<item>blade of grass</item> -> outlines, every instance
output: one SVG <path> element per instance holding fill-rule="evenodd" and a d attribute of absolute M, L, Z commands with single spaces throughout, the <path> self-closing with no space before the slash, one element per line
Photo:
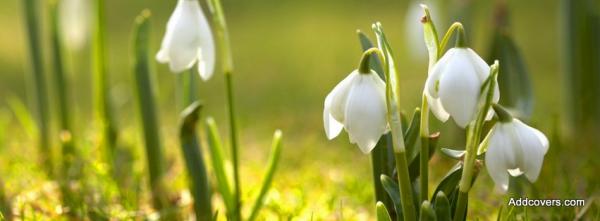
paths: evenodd
<path fill-rule="evenodd" d="M 253 206 L 251 211 L 251 215 L 249 216 L 248 221 L 252 221 L 255 220 L 259 212 L 263 205 L 264 198 L 271 185 L 274 175 L 278 165 L 279 159 L 281 154 L 282 142 L 282 133 L 280 130 L 276 130 L 274 134 L 269 161 L 266 172 L 261 185 L 259 193 L 256 198 Z"/>
<path fill-rule="evenodd" d="M 105 7 L 104 0 L 95 0 L 95 28 L 93 36 L 92 51 L 95 94 L 96 109 L 102 130 L 101 146 L 106 149 L 106 158 L 108 163 L 112 171 L 113 157 L 115 150 L 118 137 L 118 131 L 112 111 L 112 105 L 110 100 L 108 75 L 106 61 L 105 32 Z"/>
<path fill-rule="evenodd" d="M 209 221 L 213 220 L 211 202 L 211 194 L 206 169 L 197 135 L 196 126 L 199 119 L 199 113 L 202 106 L 199 102 L 194 102 L 183 111 L 181 117 L 180 139 L 183 157 L 184 157 L 188 174 L 192 195 L 194 199 L 194 207 L 196 220 L 201 221 Z"/>
<path fill-rule="evenodd" d="M 44 67 L 42 47 L 39 22 L 40 22 L 39 15 L 39 1 L 33 0 L 24 0 L 24 13 L 26 20 L 26 25 L 28 36 L 29 52 L 31 61 L 34 85 L 34 90 L 36 101 L 37 109 L 36 113 L 38 118 L 37 121 L 37 127 L 39 128 L 38 141 L 39 151 L 43 167 L 51 178 L 53 174 L 53 164 L 50 152 L 50 128 L 49 124 L 50 120 L 50 114 L 49 103 L 47 95 L 48 93 Z"/>
<path fill-rule="evenodd" d="M 155 110 L 153 85 L 151 81 L 153 73 L 151 70 L 148 53 L 149 53 L 149 35 L 150 29 L 149 20 L 150 12 L 145 9 L 135 20 L 133 39 L 133 45 L 134 65 L 133 69 L 135 77 L 135 86 L 137 93 L 143 131 L 147 158 L 150 181 L 150 185 L 153 195 L 153 204 L 156 209 L 161 209 L 166 206 L 166 202 L 164 185 L 162 179 L 164 171 L 163 168 L 163 159 L 159 129 L 159 122 L 157 116 L 157 110 Z"/>
<path fill-rule="evenodd" d="M 228 217 L 232 214 L 228 214 L 235 209 L 232 194 L 224 167 L 225 159 L 224 161 L 222 150 L 221 138 L 218 132 L 217 126 L 214 120 L 209 117 L 206 121 L 206 131 L 208 139 L 209 150 L 211 157 L 212 168 L 213 168 L 217 181 L 217 186 L 220 193 L 227 209 Z"/>

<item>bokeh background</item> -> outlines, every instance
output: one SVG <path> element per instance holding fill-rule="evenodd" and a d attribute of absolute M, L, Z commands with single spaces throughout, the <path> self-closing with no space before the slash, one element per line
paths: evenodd
<path fill-rule="evenodd" d="M 302 220 L 363 220 L 375 218 L 370 157 L 361 153 L 356 146 L 349 144 L 346 133 L 329 142 L 323 132 L 322 111 L 324 98 L 333 87 L 357 66 L 362 51 L 355 31 L 359 28 L 373 37 L 370 27 L 373 22 L 380 21 L 394 50 L 401 76 L 402 107 L 409 113 L 420 104 L 422 86 L 427 76 L 427 58 L 423 43 L 413 32 L 419 32 L 419 16 L 408 16 L 410 9 L 417 7 L 416 2 L 383 0 L 302 0 L 223 0 L 229 27 L 235 67 L 234 80 L 240 124 L 242 177 L 245 184 L 245 197 L 249 199 L 255 191 L 266 163 L 272 131 L 278 128 L 283 130 L 285 139 L 281 164 L 267 201 L 266 218 L 295 218 Z M 579 142 L 599 133 L 595 132 L 580 133 L 586 136 L 568 136 L 567 119 L 568 101 L 575 98 L 566 94 L 564 3 L 556 0 L 511 1 L 507 2 L 510 13 L 510 32 L 525 60 L 531 77 L 535 100 L 533 114 L 529 121 L 552 139 L 539 180 L 534 185 L 526 185 L 526 195 L 533 198 L 586 199 L 589 204 L 598 193 L 599 146 L 593 142 Z M 7 195 L 24 202 L 33 201 L 53 203 L 52 194 L 43 194 L 49 182 L 37 164 L 35 143 L 27 126 L 14 112 L 9 103 L 19 100 L 32 108 L 31 78 L 22 3 L 16 0 L 3 0 L 0 5 L 0 114 L 3 132 L 0 147 L 0 175 L 6 184 Z M 131 30 L 135 16 L 146 7 L 152 11 L 152 51 L 157 52 L 169 16 L 177 1 L 106 0 L 107 38 L 110 83 L 116 114 L 123 135 L 122 142 L 136 152 L 137 172 L 144 171 L 143 145 L 133 83 L 131 48 Z M 454 20 L 466 23 L 470 46 L 486 58 L 490 51 L 493 28 L 495 1 L 438 1 L 429 2 L 440 36 Z M 182 190 L 186 185 L 177 138 L 178 115 L 182 109 L 177 97 L 178 77 L 168 71 L 168 66 L 155 63 L 155 74 L 162 135 L 170 168 L 173 189 Z M 77 129 L 92 142 L 94 135 L 92 90 L 89 45 L 77 50 L 69 50 L 68 69 L 76 113 Z M 210 81 L 199 83 L 199 97 L 206 103 L 203 116 L 214 116 L 225 138 L 228 133 L 223 75 L 218 71 Z M 487 172 L 482 172 L 472 195 L 470 214 L 479 219 L 493 219 L 506 196 L 495 190 Z M 443 131 L 440 146 L 460 149 L 465 135 L 450 122 L 445 124 L 436 123 L 433 128 Z M 530 215 L 541 218 L 572 217 L 583 208 L 531 208 Z M 444 175 L 453 162 L 437 153 L 431 163 L 433 185 Z M 599 218 L 596 205 L 592 217 Z"/>

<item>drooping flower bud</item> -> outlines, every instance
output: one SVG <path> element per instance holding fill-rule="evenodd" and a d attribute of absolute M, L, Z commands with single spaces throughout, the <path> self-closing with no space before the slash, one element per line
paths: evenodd
<path fill-rule="evenodd" d="M 496 184 L 504 191 L 508 190 L 509 178 L 509 174 L 512 176 L 518 176 L 524 174 L 527 179 L 532 182 L 536 181 L 540 173 L 544 157 L 549 147 L 549 142 L 545 135 L 538 130 L 527 125 L 515 118 L 502 118 L 491 130 L 484 143 L 488 144 L 485 161 L 488 172 Z"/>
<path fill-rule="evenodd" d="M 328 139 L 332 139 L 338 136 L 343 127 L 348 132 L 351 143 L 356 143 L 364 154 L 369 153 L 375 146 L 380 138 L 388 129 L 386 116 L 385 83 L 374 71 L 370 70 L 366 73 L 362 73 L 358 70 L 355 70 L 337 85 L 327 96 L 325 100 L 323 116 L 325 131 Z"/>
<path fill-rule="evenodd" d="M 460 127 L 465 128 L 470 122 L 474 120 L 477 114 L 478 103 L 483 83 L 490 76 L 490 68 L 481 57 L 470 48 L 458 47 L 447 51 L 433 67 L 426 82 L 425 89 L 425 94 L 432 111 L 437 118 L 444 122 L 451 116 Z M 497 85 L 494 89 L 493 103 L 498 102 L 500 95 Z M 493 115 L 489 114 L 488 120 Z"/>
<path fill-rule="evenodd" d="M 160 63 L 169 63 L 170 70 L 176 74 L 190 68 L 197 62 L 198 72 L 203 80 L 208 80 L 213 74 L 215 63 L 215 48 L 213 36 L 208 22 L 201 9 L 198 0 L 179 0 L 176 7 L 167 24 L 167 29 L 162 42 L 160 51 L 157 53 L 156 58 Z"/>

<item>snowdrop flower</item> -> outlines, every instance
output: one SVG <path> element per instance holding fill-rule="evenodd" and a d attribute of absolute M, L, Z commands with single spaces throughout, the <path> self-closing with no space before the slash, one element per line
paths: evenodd
<path fill-rule="evenodd" d="M 381 78 L 373 71 L 367 68 L 362 68 L 363 64 L 361 61 L 361 68 L 352 72 L 336 86 L 327 96 L 324 103 L 324 109 L 323 114 L 324 126 L 327 138 L 330 139 L 337 137 L 343 128 L 347 131 L 351 143 L 356 143 L 363 153 L 367 154 L 373 149 L 382 135 L 388 131 L 386 113 L 385 84 Z M 369 59 L 367 54 L 363 59 Z"/>
<path fill-rule="evenodd" d="M 74 50 L 78 50 L 84 47 L 88 39 L 89 28 L 91 23 L 89 14 L 91 13 L 90 8 L 90 0 L 64 0 L 59 3 L 59 18 L 60 26 L 63 30 L 63 41 L 66 46 Z"/>
<path fill-rule="evenodd" d="M 447 121 L 451 115 L 459 127 L 465 128 L 476 117 L 481 88 L 483 83 L 490 76 L 490 68 L 485 61 L 470 48 L 460 47 L 456 47 L 447 51 L 433 67 L 429 74 L 425 87 L 425 93 L 430 107 L 435 116 L 443 122 Z M 499 99 L 499 91 L 497 85 L 494 89 L 493 103 L 497 103 Z M 491 111 L 488 115 L 488 121 L 494 115 Z"/>
<path fill-rule="evenodd" d="M 544 157 L 549 147 L 549 142 L 545 135 L 538 130 L 527 125 L 515 118 L 510 117 L 507 111 L 500 108 L 495 104 L 494 108 L 499 114 L 500 120 L 491 130 L 484 143 L 487 143 L 488 147 L 485 159 L 487 169 L 494 182 L 505 192 L 508 188 L 509 179 L 508 175 L 517 176 L 524 174 L 527 179 L 532 182 L 536 181 L 540 173 Z"/>
<path fill-rule="evenodd" d="M 161 63 L 169 63 L 170 70 L 176 74 L 190 68 L 197 62 L 198 72 L 203 80 L 207 80 L 212 76 L 215 63 L 215 48 L 213 38 L 209 24 L 201 9 L 198 0 L 179 0 L 176 7 L 167 24 L 166 34 L 164 36 L 160 50 L 155 57 Z"/>

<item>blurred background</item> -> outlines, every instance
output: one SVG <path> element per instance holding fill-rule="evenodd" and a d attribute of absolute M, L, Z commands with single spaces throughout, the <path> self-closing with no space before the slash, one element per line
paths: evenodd
<path fill-rule="evenodd" d="M 362 51 L 356 33 L 357 28 L 374 38 L 370 28 L 373 22 L 381 21 L 394 51 L 401 76 L 402 106 L 408 114 L 420 105 L 421 91 L 427 75 L 427 55 L 420 33 L 420 9 L 416 1 L 302 0 L 223 0 L 230 32 L 235 68 L 234 79 L 238 118 L 240 122 L 242 176 L 248 197 L 252 194 L 266 163 L 272 131 L 278 128 L 283 130 L 285 139 L 281 163 L 267 201 L 265 218 L 333 220 L 365 220 L 375 218 L 370 157 L 348 142 L 346 133 L 331 141 L 327 140 L 323 131 L 322 112 L 324 98 L 331 89 L 357 66 Z M 598 52 L 585 52 L 586 48 L 600 49 L 600 26 L 597 19 L 600 5 L 597 1 L 572 1 L 588 4 L 575 9 L 569 0 L 507 0 L 508 24 L 505 30 L 520 51 L 531 81 L 533 102 L 531 116 L 526 120 L 546 134 L 551 142 L 539 180 L 532 185 L 524 184 L 525 195 L 531 198 L 558 199 L 586 199 L 590 204 L 598 194 L 600 179 L 597 175 L 600 164 L 596 158 L 600 153 L 598 142 L 600 105 L 599 98 L 600 68 L 588 66 L 600 63 Z M 0 173 L 5 183 L 7 196 L 19 203 L 35 202 L 53 204 L 52 193 L 44 193 L 48 182 L 37 161 L 35 144 L 27 118 L 15 113 L 15 103 L 22 101 L 35 116 L 27 41 L 22 1 L 5 0 L 0 3 L 0 89 Z M 133 80 L 131 48 L 131 30 L 135 16 L 146 7 L 152 11 L 152 53 L 158 51 L 166 23 L 177 1 L 106 0 L 108 62 L 110 90 L 124 145 L 133 150 L 135 159 L 144 158 Z M 429 5 L 440 37 L 454 20 L 466 24 L 469 45 L 485 59 L 491 58 L 493 41 L 498 25 L 497 1 L 448 0 L 444 1 L 424 1 Z M 182 168 L 177 138 L 178 116 L 183 107 L 177 101 L 178 77 L 168 71 L 168 66 L 155 63 L 155 80 L 162 133 L 172 179 L 171 187 L 178 190 L 185 189 L 185 173 Z M 68 52 L 67 68 L 76 114 L 76 127 L 88 142 L 94 142 L 93 107 L 89 41 L 74 49 L 73 39 L 64 41 Z M 210 81 L 199 83 L 199 96 L 205 103 L 203 116 L 214 116 L 224 137 L 228 135 L 223 75 L 218 70 Z M 470 211 L 474 219 L 493 219 L 506 196 L 493 189 L 493 183 L 487 173 L 482 172 L 475 186 Z M 451 122 L 442 125 L 434 121 L 433 129 L 442 131 L 440 147 L 463 148 L 464 133 Z M 529 215 L 538 219 L 573 219 L 582 208 L 530 208 Z M 431 161 L 433 186 L 445 174 L 453 162 L 437 153 Z M 573 24 L 580 24 L 575 17 L 584 11 L 594 12 L 587 18 L 593 25 L 573 29 Z M 585 64 L 574 62 L 572 58 L 582 53 L 587 53 Z M 589 43 L 583 43 L 574 33 L 580 32 L 589 37 Z M 144 161 L 139 159 L 135 171 L 143 171 Z M 600 217 L 599 209 L 595 204 L 591 217 Z M 58 135 L 52 141 L 58 146 Z"/>

